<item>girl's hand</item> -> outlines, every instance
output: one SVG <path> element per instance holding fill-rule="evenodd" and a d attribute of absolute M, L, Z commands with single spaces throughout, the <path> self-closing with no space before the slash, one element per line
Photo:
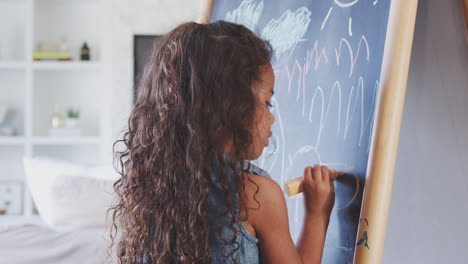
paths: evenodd
<path fill-rule="evenodd" d="M 303 191 L 305 199 L 305 203 L 307 214 L 310 215 L 324 217 L 329 217 L 333 208 L 335 200 L 334 184 L 334 180 L 328 168 L 324 166 L 315 165 L 313 168 L 309 166 L 305 168 L 304 175 Z"/>

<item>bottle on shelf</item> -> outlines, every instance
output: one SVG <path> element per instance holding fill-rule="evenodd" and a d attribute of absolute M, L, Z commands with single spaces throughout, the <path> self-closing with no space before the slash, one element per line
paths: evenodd
<path fill-rule="evenodd" d="M 84 43 L 80 50 L 80 57 L 82 61 L 89 61 L 90 59 L 90 50 L 86 42 L 84 42 Z"/>

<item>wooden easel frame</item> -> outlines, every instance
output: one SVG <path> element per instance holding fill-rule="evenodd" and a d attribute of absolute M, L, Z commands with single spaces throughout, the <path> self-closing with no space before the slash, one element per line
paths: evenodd
<path fill-rule="evenodd" d="M 394 171 L 398 145 L 409 67 L 418 0 L 392 0 L 390 8 L 380 79 L 380 85 L 376 106 L 370 152 L 368 162 L 367 174 L 361 211 L 361 219 L 356 240 L 356 244 L 363 238 L 367 239 L 369 248 L 357 244 L 354 257 L 354 264 L 370 264 L 381 263 L 382 259 L 392 188 Z M 209 22 L 214 0 L 201 0 L 200 11 L 196 23 Z M 462 0 L 466 7 L 468 7 L 468 0 Z M 468 12 L 468 8 L 465 8 L 465 14 Z"/>
<path fill-rule="evenodd" d="M 358 232 L 357 241 L 364 237 L 365 233 L 371 247 L 356 246 L 354 264 L 368 264 L 381 263 L 382 259 L 392 188 L 394 171 L 398 145 L 409 68 L 418 0 L 392 0 L 391 2 L 380 80 L 381 85 L 378 93 L 372 137 L 363 199 L 360 218 L 365 221 L 360 221 Z"/>
<path fill-rule="evenodd" d="M 460 0 L 463 10 L 464 19 L 465 23 L 465 37 L 468 44 L 468 0 Z"/>

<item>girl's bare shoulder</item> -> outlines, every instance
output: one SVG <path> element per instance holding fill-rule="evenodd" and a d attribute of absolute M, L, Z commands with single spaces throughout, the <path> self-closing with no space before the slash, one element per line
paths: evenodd
<path fill-rule="evenodd" d="M 283 191 L 280 185 L 274 180 L 270 176 L 267 172 L 257 167 L 253 168 L 255 169 L 249 171 L 250 173 L 244 173 L 245 176 L 244 181 L 246 202 L 249 212 L 248 221 L 255 226 L 265 219 L 265 216 L 271 214 L 271 210 L 278 206 L 285 205 L 285 200 Z"/>

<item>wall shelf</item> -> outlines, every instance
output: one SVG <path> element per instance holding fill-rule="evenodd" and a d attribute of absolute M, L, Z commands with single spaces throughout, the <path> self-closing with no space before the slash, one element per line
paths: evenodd
<path fill-rule="evenodd" d="M 107 50 L 111 50 L 109 38 L 110 34 L 110 0 L 91 0 L 87 1 L 75 0 L 0 0 L 0 33 L 4 41 L 0 41 L 0 104 L 5 104 L 16 113 L 14 126 L 17 130 L 17 136 L 0 137 L 0 162 L 3 172 L 0 176 L 0 184 L 15 181 L 23 183 L 22 215 L 0 215 L 0 223 L 39 220 L 34 204 L 26 183 L 22 161 L 23 156 L 29 157 L 44 156 L 76 162 L 101 163 L 108 155 L 108 151 L 105 147 L 104 134 L 110 130 L 109 96 L 110 80 L 110 56 L 105 56 Z M 60 104 L 64 116 L 67 108 L 80 106 L 80 125 L 82 129 L 82 137 L 48 137 L 47 132 L 54 104 Z M 33 61 L 33 55 L 39 43 L 59 42 L 62 38 L 66 39 L 68 48 L 72 61 Z M 78 61 L 80 46 L 86 41 L 91 51 L 91 61 Z"/>
<path fill-rule="evenodd" d="M 101 64 L 99 62 L 89 61 L 91 62 L 73 61 L 60 61 L 56 62 L 46 61 L 37 61 L 33 62 L 33 69 L 36 70 L 64 70 L 75 71 L 73 70 L 82 71 L 82 70 L 89 71 L 95 71 L 100 69 Z"/>
<path fill-rule="evenodd" d="M 21 145 L 25 144 L 25 137 L 21 136 L 3 136 L 5 137 L 0 137 L 0 146 L 5 145 Z"/>
<path fill-rule="evenodd" d="M 26 64 L 25 62 L 7 61 L 0 61 L 0 70 L 25 70 L 26 68 Z"/>
<path fill-rule="evenodd" d="M 32 142 L 30 142 L 34 145 L 72 145 L 93 144 L 99 144 L 100 142 L 100 138 L 98 137 L 48 137 L 46 136 L 42 137 L 38 136 L 32 138 Z"/>

